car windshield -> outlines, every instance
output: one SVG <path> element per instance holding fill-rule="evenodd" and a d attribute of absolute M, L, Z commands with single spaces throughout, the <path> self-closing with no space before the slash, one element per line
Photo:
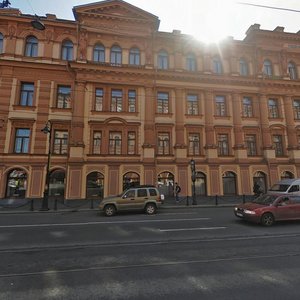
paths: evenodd
<path fill-rule="evenodd" d="M 252 201 L 254 203 L 265 205 L 269 205 L 273 203 L 276 199 L 278 197 L 274 195 L 263 194 L 265 195 L 262 195 Z"/>
<path fill-rule="evenodd" d="M 271 187 L 270 191 L 281 192 L 286 192 L 290 185 L 286 184 L 276 184 Z"/>

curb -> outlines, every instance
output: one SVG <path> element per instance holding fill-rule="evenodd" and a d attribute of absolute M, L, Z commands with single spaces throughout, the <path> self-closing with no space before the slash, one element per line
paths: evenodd
<path fill-rule="evenodd" d="M 13 211 L 15 210 L 9 210 L 1 211 L 1 207 L 0 209 L 0 215 L 3 214 L 34 214 L 41 213 L 43 214 L 48 213 L 57 214 L 61 213 L 84 212 L 88 212 L 92 211 L 99 212 L 101 211 L 97 208 L 91 209 L 92 208 L 75 209 L 77 208 L 71 209 L 62 209 L 58 210 L 50 209 L 46 211 L 38 210 L 32 210 L 34 211 L 26 210 L 19 210 Z M 159 209 L 180 209 L 187 208 L 185 209 L 202 208 L 216 208 L 233 207 L 238 204 L 220 204 L 218 205 L 200 204 L 198 205 L 191 205 L 187 206 L 179 205 L 161 205 Z"/>

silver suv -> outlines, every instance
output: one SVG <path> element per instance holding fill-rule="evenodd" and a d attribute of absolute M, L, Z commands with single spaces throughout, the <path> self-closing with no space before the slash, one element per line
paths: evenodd
<path fill-rule="evenodd" d="M 161 205 L 164 198 L 159 192 L 157 188 L 153 186 L 137 186 L 128 189 L 121 194 L 117 196 L 108 197 L 102 200 L 99 206 L 99 210 L 103 211 L 106 216 L 113 216 L 117 211 L 134 210 L 142 210 L 149 215 L 156 214 L 157 208 Z"/>

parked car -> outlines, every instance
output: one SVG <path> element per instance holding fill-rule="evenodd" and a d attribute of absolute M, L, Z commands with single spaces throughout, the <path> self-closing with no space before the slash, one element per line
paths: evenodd
<path fill-rule="evenodd" d="M 265 226 L 269 226 L 273 225 L 275 221 L 290 220 L 295 220 L 300 219 L 300 196 L 287 195 L 277 194 L 267 194 L 262 195 L 255 199 L 251 202 L 239 205 L 234 208 L 234 214 L 239 218 L 249 221 L 253 222 L 260 223 Z"/>
<path fill-rule="evenodd" d="M 126 190 L 120 195 L 104 198 L 99 205 L 99 209 L 104 212 L 105 216 L 113 216 L 116 212 L 120 211 L 135 210 L 140 210 L 150 215 L 155 214 L 157 210 L 162 203 L 163 197 L 159 192 L 157 188 L 153 186 L 136 186 Z"/>
<path fill-rule="evenodd" d="M 296 195 L 300 196 L 300 179 L 284 179 L 273 185 L 268 192 L 268 193 L 281 194 L 285 194 Z"/>

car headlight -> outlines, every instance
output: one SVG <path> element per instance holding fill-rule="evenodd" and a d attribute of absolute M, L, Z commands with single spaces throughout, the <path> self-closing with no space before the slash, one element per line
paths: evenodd
<path fill-rule="evenodd" d="M 236 207 L 233 209 L 236 211 L 239 209 Z"/>
<path fill-rule="evenodd" d="M 257 213 L 254 211 L 248 210 L 244 210 L 245 215 L 246 214 L 254 215 Z"/>

